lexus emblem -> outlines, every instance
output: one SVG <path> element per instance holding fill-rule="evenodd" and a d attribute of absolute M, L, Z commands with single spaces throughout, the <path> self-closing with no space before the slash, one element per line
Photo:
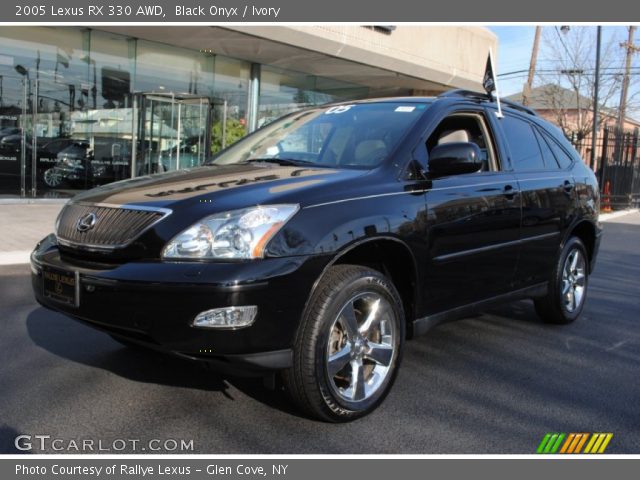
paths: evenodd
<path fill-rule="evenodd" d="M 90 213 L 79 217 L 79 218 L 76 224 L 76 228 L 78 232 L 85 232 L 92 229 L 95 225 L 97 221 L 97 217 L 95 213 Z"/>

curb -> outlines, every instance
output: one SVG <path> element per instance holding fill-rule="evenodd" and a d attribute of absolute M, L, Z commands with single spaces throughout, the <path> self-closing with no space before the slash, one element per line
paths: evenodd
<path fill-rule="evenodd" d="M 601 222 L 605 222 L 611 220 L 634 213 L 638 213 L 640 210 L 638 209 L 630 209 L 626 210 L 622 210 L 609 213 L 600 214 L 599 219 Z"/>
<path fill-rule="evenodd" d="M 14 205 L 37 204 L 43 204 L 62 205 L 66 203 L 70 198 L 57 198 L 53 199 L 39 198 L 35 199 L 31 198 L 0 198 L 0 205 Z"/>
<path fill-rule="evenodd" d="M 30 258 L 31 250 L 26 251 L 18 251 L 4 252 L 0 252 L 0 266 L 26 264 L 30 263 Z"/>

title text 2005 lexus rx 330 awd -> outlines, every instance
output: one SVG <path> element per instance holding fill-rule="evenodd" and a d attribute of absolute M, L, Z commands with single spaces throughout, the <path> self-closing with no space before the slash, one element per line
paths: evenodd
<path fill-rule="evenodd" d="M 506 105 L 501 119 L 494 103 L 478 93 L 452 92 L 436 98 L 393 98 L 317 107 L 289 115 L 244 138 L 201 167 L 118 182 L 80 194 L 63 207 L 54 233 L 40 242 L 32 255 L 33 286 L 38 302 L 104 331 L 125 343 L 134 343 L 212 363 L 221 369 L 265 374 L 279 371 L 288 394 L 308 414 L 329 421 L 349 421 L 374 410 L 389 391 L 400 364 L 405 341 L 443 321 L 467 315 L 495 302 L 531 298 L 544 321 L 570 323 L 581 314 L 600 239 L 598 187 L 594 176 L 558 130 L 521 106 Z"/>

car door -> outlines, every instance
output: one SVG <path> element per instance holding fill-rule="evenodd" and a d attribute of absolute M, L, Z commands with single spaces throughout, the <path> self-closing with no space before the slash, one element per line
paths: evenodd
<path fill-rule="evenodd" d="M 575 184 L 570 168 L 562 168 L 556 159 L 547 141 L 537 126 L 524 116 L 507 113 L 499 122 L 509 153 L 512 167 L 521 193 L 522 203 L 521 253 L 516 274 L 517 285 L 526 286 L 547 281 L 554 266 L 562 236 L 575 214 Z"/>
<path fill-rule="evenodd" d="M 424 293 L 429 313 L 437 313 L 455 307 L 470 304 L 509 291 L 512 287 L 519 252 L 520 198 L 515 177 L 502 168 L 502 162 L 484 110 L 471 108 L 450 112 L 428 136 L 425 144 L 427 153 L 437 144 L 448 137 L 458 141 L 465 138 L 458 130 L 467 131 L 469 141 L 477 143 L 482 152 L 484 167 L 480 172 L 431 178 L 425 196 L 427 211 L 428 261 Z"/>

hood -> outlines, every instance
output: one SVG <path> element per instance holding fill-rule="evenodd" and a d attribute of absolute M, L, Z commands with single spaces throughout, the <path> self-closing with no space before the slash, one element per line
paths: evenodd
<path fill-rule="evenodd" d="M 328 187 L 338 183 L 349 182 L 370 172 L 361 170 L 339 169 L 291 166 L 263 163 L 251 163 L 253 164 L 213 165 L 142 177 L 113 183 L 84 192 L 73 198 L 72 203 L 81 202 L 122 206 L 129 205 L 138 205 L 154 207 L 172 208 L 199 203 L 217 204 L 220 209 L 239 208 L 252 205 L 273 203 L 285 201 L 298 203 L 303 206 L 314 203 L 313 195 L 307 195 L 312 190 L 317 191 L 320 187 L 326 197 L 327 190 L 323 186 Z"/>

